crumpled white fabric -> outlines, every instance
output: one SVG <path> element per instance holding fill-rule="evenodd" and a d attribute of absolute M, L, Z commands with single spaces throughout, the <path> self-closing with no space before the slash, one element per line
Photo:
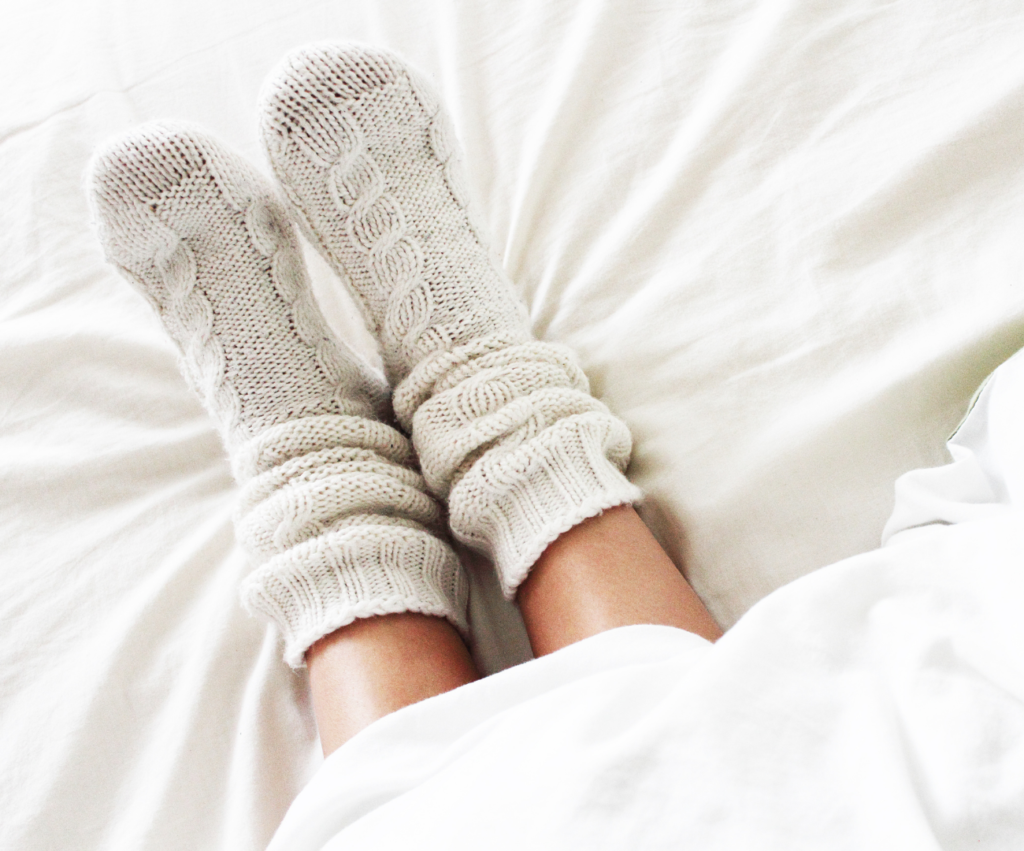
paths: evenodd
<path fill-rule="evenodd" d="M 374 724 L 331 756 L 289 810 L 271 849 L 489 848 L 912 849 L 1018 849 L 1024 846 L 1024 586 L 1024 351 L 997 370 L 951 443 L 955 462 L 937 470 L 916 471 L 901 479 L 887 546 L 823 569 L 768 596 L 714 645 L 677 629 L 638 626 L 615 630 L 404 710 Z"/>
<path fill-rule="evenodd" d="M 896 481 L 896 505 L 882 535 L 883 544 L 905 539 L 910 533 L 936 523 L 953 524 L 996 516 L 1012 506 L 1024 506 L 1024 353 L 1020 351 L 993 373 L 980 388 L 968 414 L 947 443 L 953 462 L 939 467 L 918 469 L 905 474 Z"/>

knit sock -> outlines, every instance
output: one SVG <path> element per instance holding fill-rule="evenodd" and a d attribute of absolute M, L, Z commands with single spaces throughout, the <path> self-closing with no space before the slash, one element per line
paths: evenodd
<path fill-rule="evenodd" d="M 298 211 L 299 223 L 333 268 L 347 279 L 362 305 L 368 325 L 378 336 L 399 422 L 411 432 L 427 483 L 436 495 L 448 500 L 450 526 L 458 539 L 486 553 L 495 562 L 505 594 L 511 598 L 547 545 L 571 527 L 609 507 L 638 500 L 641 492 L 622 475 L 632 450 L 628 428 L 590 395 L 587 380 L 570 350 L 533 339 L 525 306 L 491 252 L 469 197 L 453 128 L 428 83 L 391 53 L 360 46 L 324 44 L 303 48 L 289 55 L 264 87 L 261 134 L 276 176 Z"/>
<path fill-rule="evenodd" d="M 256 568 L 242 584 L 246 606 L 275 620 L 284 638 L 286 662 L 299 667 L 310 644 L 359 617 L 409 611 L 444 616 L 464 632 L 468 585 L 452 549 L 438 537 L 444 526 L 443 512 L 416 471 L 411 443 L 399 432 L 378 419 L 388 411 L 387 387 L 351 353 L 336 342 L 313 298 L 292 225 L 268 182 L 243 160 L 202 131 L 182 124 L 147 125 L 105 145 L 92 159 L 88 180 L 93 217 L 108 260 L 149 299 L 179 349 L 181 370 L 218 424 L 242 490 L 235 527 Z"/>

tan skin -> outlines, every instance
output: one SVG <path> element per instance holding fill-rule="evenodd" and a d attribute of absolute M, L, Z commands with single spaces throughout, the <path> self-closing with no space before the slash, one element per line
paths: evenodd
<path fill-rule="evenodd" d="M 625 625 L 656 624 L 680 628 L 714 641 L 723 634 L 713 618 L 631 506 L 619 506 L 577 525 L 548 546 L 518 591 L 517 599 L 535 655 L 541 656 L 604 631 Z M 372 722 L 400 708 L 476 680 L 479 675 L 459 634 L 445 619 L 406 612 L 359 620 L 317 641 L 307 653 L 313 704 L 324 753 L 329 754 Z"/>

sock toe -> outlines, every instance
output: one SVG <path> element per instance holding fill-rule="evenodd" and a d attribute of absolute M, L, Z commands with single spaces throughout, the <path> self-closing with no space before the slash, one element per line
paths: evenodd
<path fill-rule="evenodd" d="M 292 138 L 321 166 L 328 166 L 356 147 L 355 129 L 337 113 L 347 103 L 394 83 L 403 73 L 402 67 L 395 57 L 385 51 L 354 44 L 323 43 L 300 48 L 289 54 L 271 74 L 260 96 L 261 124 L 265 143 L 270 147 L 282 147 Z"/>
<path fill-rule="evenodd" d="M 177 186 L 190 175 L 206 165 L 206 158 L 203 153 L 203 134 L 184 125 L 167 122 L 153 122 L 142 126 L 125 135 L 111 140 L 97 150 L 90 164 L 89 173 L 89 186 L 102 198 L 109 198 L 112 202 L 149 204 Z"/>
<path fill-rule="evenodd" d="M 160 121 L 146 124 L 105 143 L 94 155 L 87 168 L 86 181 L 92 216 L 108 258 L 137 277 L 146 275 L 176 250 L 179 241 L 209 228 L 205 215 L 170 221 L 164 213 L 169 208 L 208 208 L 218 202 L 235 212 L 245 212 L 262 193 L 271 202 L 272 193 L 259 191 L 260 178 L 241 160 L 226 154 L 219 142 L 199 128 L 184 123 Z"/>

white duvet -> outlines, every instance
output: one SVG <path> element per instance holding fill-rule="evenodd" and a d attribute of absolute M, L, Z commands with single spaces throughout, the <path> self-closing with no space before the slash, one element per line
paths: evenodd
<path fill-rule="evenodd" d="M 754 607 L 715 645 L 678 629 L 636 626 L 615 630 L 394 714 L 376 723 L 333 754 L 292 807 L 272 847 L 273 851 L 404 848 L 769 849 L 1019 849 L 1024 847 L 1024 351 L 998 370 L 951 446 L 956 462 L 939 470 L 913 472 L 902 480 L 887 547 L 825 568 L 776 592 Z"/>
<path fill-rule="evenodd" d="M 176 0 L 7 0 L 0 33 L 0 849 L 263 849 L 320 762 L 304 677 L 282 665 L 278 638 L 240 610 L 236 587 L 247 569 L 230 527 L 235 488 L 212 424 L 177 375 L 174 351 L 145 303 L 103 261 L 88 224 L 80 180 L 98 142 L 148 119 L 175 118 L 199 122 L 260 164 L 253 105 L 262 79 L 290 47 L 319 38 L 351 38 L 397 50 L 433 78 L 449 107 L 494 244 L 528 301 L 538 335 L 576 347 L 594 388 L 636 435 L 631 477 L 648 492 L 643 514 L 722 623 L 730 627 L 767 594 L 822 567 L 809 588 L 851 569 L 825 566 L 877 547 L 900 474 L 948 461 L 944 444 L 982 378 L 1024 343 L 1024 11 L 1016 0 L 685 0 Z M 474 655 L 489 672 L 529 658 L 519 615 L 499 598 L 486 565 L 474 565 Z M 746 626 L 713 650 L 642 632 L 604 639 L 610 678 L 655 642 L 666 666 L 694 667 L 680 688 L 699 688 L 701 657 L 738 651 Z M 371 358 L 374 349 L 328 273 L 317 265 L 314 282 L 335 326 Z M 771 769 L 798 809 L 813 773 L 805 750 L 781 751 Z M 729 766 L 720 760 L 698 775 L 708 789 L 730 787 Z M 537 669 L 579 679 L 555 658 Z M 988 790 L 981 803 L 997 809 L 1001 793 Z M 428 747 L 448 754 L 450 733 Z M 424 796 L 442 781 L 418 777 Z"/>

